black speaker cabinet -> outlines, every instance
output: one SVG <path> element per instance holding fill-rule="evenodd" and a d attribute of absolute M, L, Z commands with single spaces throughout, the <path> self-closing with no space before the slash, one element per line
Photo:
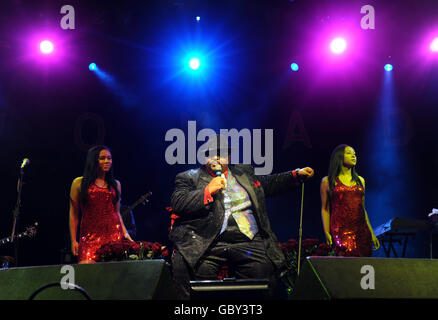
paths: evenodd
<path fill-rule="evenodd" d="M 0 270 L 0 299 L 11 299 L 15 300 L 28 299 L 36 293 L 34 299 L 55 300 L 65 300 L 86 299 L 87 295 L 93 300 L 170 300 L 177 299 L 171 278 L 169 267 L 163 259 L 152 260 L 113 262 L 86 264 L 58 265 L 15 268 Z M 67 283 L 72 283 L 84 290 L 63 289 L 59 284 L 63 281 Z"/>
<path fill-rule="evenodd" d="M 308 257 L 304 263 L 291 295 L 291 299 L 308 299 L 312 300 L 323 299 L 327 300 L 332 299 L 438 299 L 438 260 L 426 259 L 369 258 L 343 257 Z"/>

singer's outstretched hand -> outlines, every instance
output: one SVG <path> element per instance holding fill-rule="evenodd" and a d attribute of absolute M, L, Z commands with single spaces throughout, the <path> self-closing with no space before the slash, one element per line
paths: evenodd
<path fill-rule="evenodd" d="M 298 176 L 308 179 L 314 176 L 314 171 L 313 169 L 309 167 L 306 167 L 301 169 L 297 171 Z"/>
<path fill-rule="evenodd" d="M 220 191 L 221 189 L 225 189 L 225 179 L 219 176 L 214 178 L 213 178 L 208 185 L 208 191 L 209 191 L 211 195 L 213 195 Z"/>

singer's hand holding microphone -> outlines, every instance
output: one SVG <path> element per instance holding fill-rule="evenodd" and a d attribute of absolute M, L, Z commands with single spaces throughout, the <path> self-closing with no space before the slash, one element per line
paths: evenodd
<path fill-rule="evenodd" d="M 211 180 L 207 187 L 208 187 L 208 191 L 209 191 L 211 195 L 213 195 L 217 193 L 222 189 L 225 189 L 226 184 L 225 183 L 225 179 L 219 175 Z"/>

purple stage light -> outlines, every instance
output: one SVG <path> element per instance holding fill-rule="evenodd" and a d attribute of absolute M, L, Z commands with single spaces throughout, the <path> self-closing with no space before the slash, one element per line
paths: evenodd
<path fill-rule="evenodd" d="M 433 52 L 438 52 L 438 37 L 437 37 L 431 42 L 430 46 L 430 50 Z"/>
<path fill-rule="evenodd" d="M 331 51 L 336 54 L 340 54 L 344 52 L 346 48 L 346 41 L 342 38 L 335 38 L 331 43 L 330 48 L 331 46 Z"/>
<path fill-rule="evenodd" d="M 48 40 L 45 40 L 40 43 L 40 51 L 44 54 L 49 54 L 53 52 L 54 47 L 52 42 Z"/>
<path fill-rule="evenodd" d="M 429 69 L 433 63 L 435 66 L 438 62 L 438 26 L 430 28 L 427 32 L 422 38 L 421 42 L 419 41 L 415 46 L 418 48 L 417 53 L 419 55 L 419 59 L 416 59 L 415 64 L 416 68 L 420 68 Z"/>

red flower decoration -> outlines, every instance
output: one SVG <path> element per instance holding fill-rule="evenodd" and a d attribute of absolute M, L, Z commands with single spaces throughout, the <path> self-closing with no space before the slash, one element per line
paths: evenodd
<path fill-rule="evenodd" d="M 255 182 L 254 180 L 254 187 L 258 188 L 258 186 L 259 188 L 261 184 L 260 181 L 256 180 Z"/>
<path fill-rule="evenodd" d="M 160 246 L 162 245 L 158 243 L 154 243 L 152 246 L 152 250 L 155 254 L 156 253 L 160 252 L 162 246 Z"/>
<path fill-rule="evenodd" d="M 302 247 L 305 249 L 310 249 L 317 245 L 319 242 L 319 240 L 317 239 L 304 239 L 306 240 L 302 241 Z"/>
<path fill-rule="evenodd" d="M 144 241 L 140 241 L 134 242 L 123 239 L 119 241 L 112 241 L 105 244 L 99 248 L 96 252 L 97 259 L 96 260 L 97 262 L 110 261 L 119 261 L 131 259 L 130 255 L 134 255 L 138 257 L 135 259 L 154 259 L 166 257 L 170 254 L 167 248 L 158 242 L 152 243 Z M 142 246 L 144 248 L 142 253 L 140 254 Z"/>
<path fill-rule="evenodd" d="M 287 243 L 286 242 L 286 247 L 288 250 L 292 250 L 297 248 L 298 246 L 298 242 L 294 239 L 289 239 Z"/>
<path fill-rule="evenodd" d="M 324 256 L 328 255 L 331 249 L 331 247 L 325 243 L 321 243 L 318 248 L 316 252 L 316 256 Z"/>

